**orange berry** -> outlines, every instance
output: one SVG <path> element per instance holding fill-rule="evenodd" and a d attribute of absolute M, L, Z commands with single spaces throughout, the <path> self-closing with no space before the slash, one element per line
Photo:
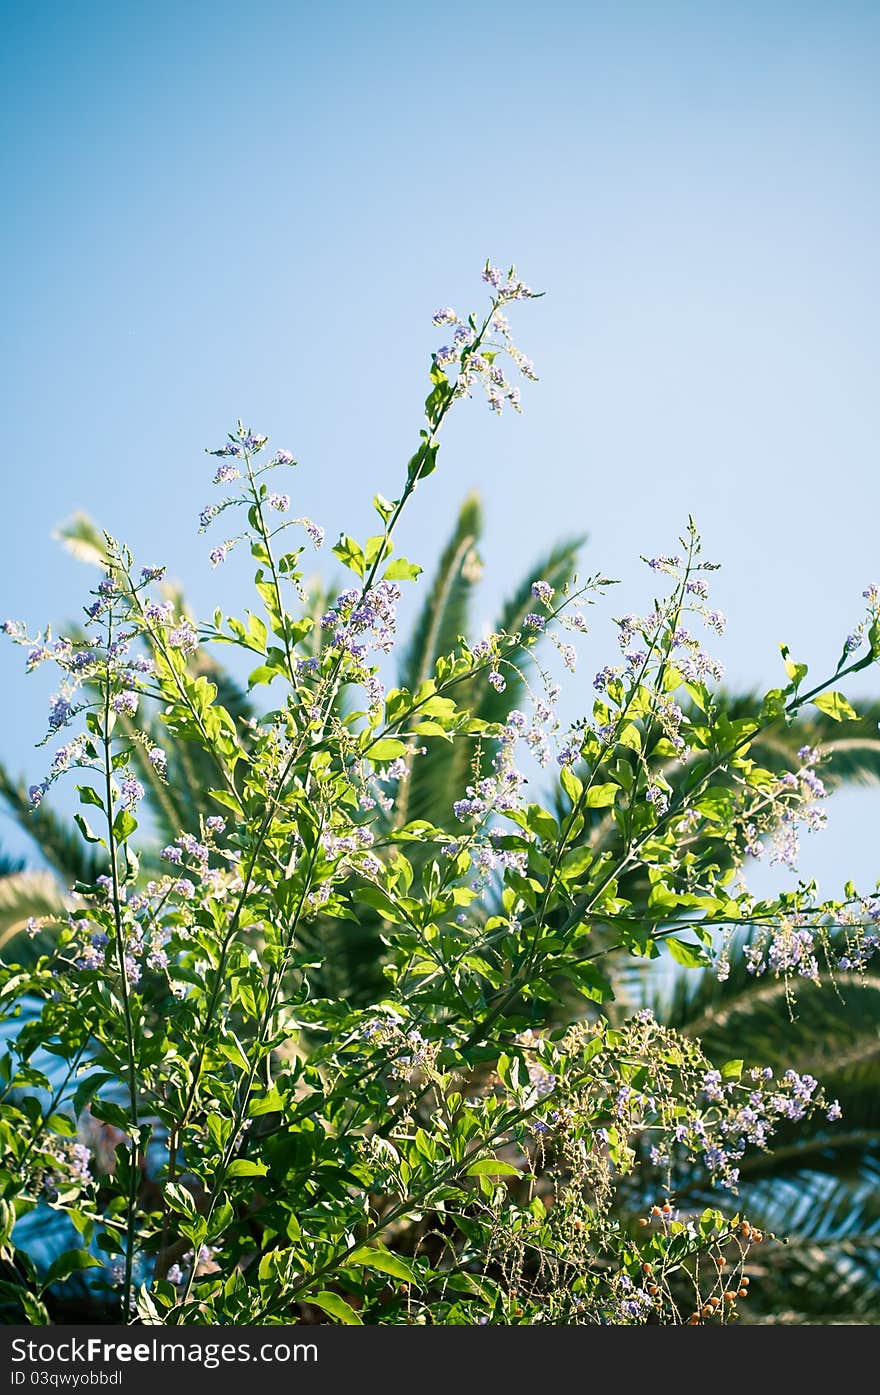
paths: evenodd
<path fill-rule="evenodd" d="M 639 1218 L 638 1222 L 639 1226 L 644 1227 L 648 1226 L 648 1220 L 645 1218 Z"/>

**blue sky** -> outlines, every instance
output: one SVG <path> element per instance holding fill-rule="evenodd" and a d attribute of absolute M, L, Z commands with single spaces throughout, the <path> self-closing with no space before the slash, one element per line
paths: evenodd
<path fill-rule="evenodd" d="M 55 4 L 4 3 L 2 262 L 7 271 L 0 371 L 7 425 L 0 610 L 35 623 L 71 615 L 90 578 L 51 538 L 54 525 L 79 508 L 126 538 L 141 561 L 166 561 L 199 608 L 240 604 L 242 569 L 212 575 L 194 522 L 211 493 L 204 447 L 219 442 L 239 414 L 298 455 L 297 506 L 335 532 L 365 533 L 376 488 L 392 495 L 415 439 L 437 304 L 479 305 L 483 260 L 513 261 L 547 298 L 520 308 L 515 326 L 542 379 L 525 391 L 525 416 L 497 421 L 475 401 L 449 427 L 439 472 L 420 491 L 401 538 L 406 554 L 429 564 L 469 487 L 482 491 L 487 517 L 482 605 L 487 618 L 525 565 L 562 534 L 590 533 L 584 565 L 624 579 L 613 609 L 638 608 L 651 592 L 637 555 L 668 549 L 692 512 L 710 555 L 725 563 L 714 594 L 731 621 L 721 652 L 733 683 L 765 686 L 778 677 L 780 640 L 819 672 L 833 664 L 878 562 L 878 138 L 880 10 L 874 5 L 658 3 L 461 5 L 249 3 Z M 830 830 L 810 843 L 802 866 L 833 891 L 849 873 L 865 886 L 880 872 L 873 836 L 878 796 L 873 788 L 837 797 Z M 22 676 L 19 651 L 0 650 L 5 759 L 34 778 L 43 772 L 44 688 Z M 581 660 L 580 689 L 588 702 L 591 673 L 609 659 L 610 628 L 599 625 Z M 11 850 L 24 846 L 4 820 L 0 837 Z"/>

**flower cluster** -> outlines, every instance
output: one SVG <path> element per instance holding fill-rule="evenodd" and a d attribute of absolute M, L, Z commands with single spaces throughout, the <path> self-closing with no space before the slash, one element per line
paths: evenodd
<path fill-rule="evenodd" d="M 456 396 L 470 396 L 477 386 L 484 391 L 490 408 L 499 414 L 506 403 L 516 411 L 521 411 L 520 390 L 509 382 L 498 362 L 500 355 L 508 357 L 524 378 L 537 380 L 533 364 L 512 341 L 510 326 L 502 308 L 512 302 L 537 295 L 517 277 L 514 267 L 505 276 L 500 269 L 487 263 L 483 276 L 494 289 L 493 309 L 482 332 L 478 332 L 474 320 L 462 320 L 452 307 L 446 306 L 437 311 L 433 318 L 434 326 L 453 328 L 452 340 L 434 353 L 434 363 L 439 370 L 453 369 Z"/>
<path fill-rule="evenodd" d="M 364 592 L 352 588 L 341 593 L 321 620 L 322 628 L 328 632 L 331 645 L 337 654 L 348 656 L 356 670 L 367 676 L 366 662 L 371 653 L 389 653 L 393 647 L 396 629 L 396 607 L 401 598 L 401 589 L 395 582 L 384 580 Z"/>

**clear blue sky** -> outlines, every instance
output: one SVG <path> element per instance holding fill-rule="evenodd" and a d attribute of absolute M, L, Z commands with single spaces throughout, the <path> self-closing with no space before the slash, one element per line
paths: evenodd
<path fill-rule="evenodd" d="M 726 563 L 715 592 L 731 623 L 721 654 L 735 683 L 765 684 L 779 676 L 779 641 L 819 668 L 834 661 L 878 562 L 878 194 L 880 11 L 875 3 L 483 3 L 418 7 L 408 3 L 56 3 L 3 3 L 2 75 L 4 324 L 0 378 L 7 421 L 0 610 L 35 623 L 72 614 L 89 575 L 50 539 L 54 525 L 78 508 L 127 538 L 141 561 L 167 561 L 198 606 L 234 605 L 243 571 L 211 576 L 194 520 L 211 493 L 204 446 L 219 442 L 238 414 L 299 456 L 299 506 L 329 528 L 364 533 L 375 488 L 392 494 L 414 441 L 436 305 L 479 302 L 482 260 L 513 261 L 547 297 L 518 311 L 519 338 L 543 378 L 525 393 L 525 417 L 497 422 L 475 401 L 451 425 L 438 473 L 421 490 L 402 539 L 407 555 L 430 562 L 467 488 L 480 488 L 487 510 L 485 616 L 529 559 L 564 533 L 590 533 L 585 565 L 625 578 L 624 608 L 644 599 L 636 556 L 670 547 L 690 510 L 704 532 L 707 553 Z M 850 871 L 864 886 L 880 872 L 874 837 L 879 793 L 873 789 L 837 798 L 830 831 L 809 843 L 803 866 L 832 891 Z M 4 757 L 34 778 L 43 772 L 44 687 L 22 676 L 19 651 L 0 650 Z M 586 703 L 591 673 L 609 657 L 604 627 L 585 652 L 579 680 Z M 0 821 L 6 847 L 23 843 Z"/>

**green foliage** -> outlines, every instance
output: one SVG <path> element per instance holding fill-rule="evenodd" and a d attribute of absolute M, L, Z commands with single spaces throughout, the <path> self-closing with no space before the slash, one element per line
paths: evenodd
<path fill-rule="evenodd" d="M 455 403 L 483 388 L 493 409 L 520 404 L 501 370 L 502 355 L 533 378 L 500 311 L 532 294 L 514 275 L 486 267 L 493 303 L 482 322 L 440 313 L 457 346 L 434 354 L 423 429 L 396 500 L 375 496 L 382 531 L 360 542 L 343 533 L 333 552 L 356 582 L 332 599 L 307 590 L 291 526 L 319 535 L 264 478 L 296 464 L 240 423 L 219 451 L 216 482 L 232 491 L 202 514 L 202 529 L 240 517 L 243 528 L 213 553 L 250 552 L 255 583 L 251 609 L 199 627 L 157 569 L 137 569 L 126 549 L 77 520 L 68 537 L 106 568 L 82 627 L 60 641 L 7 626 L 34 663 L 56 663 L 63 677 L 50 724 L 65 734 L 39 787 L 6 792 L 70 887 L 19 887 L 0 964 L 2 1301 L 11 1320 L 44 1323 L 77 1284 L 111 1315 L 150 1324 L 284 1323 L 303 1315 L 344 1324 L 724 1322 L 737 1316 L 755 1246 L 788 1213 L 780 1176 L 804 1193 L 822 1169 L 848 1179 L 848 1211 L 832 1208 L 817 1235 L 835 1240 L 853 1213 L 874 1234 L 867 1184 L 876 1091 L 860 1090 L 844 1060 L 787 1069 L 806 1044 L 779 1005 L 798 1000 L 822 1021 L 821 976 L 834 970 L 856 1004 L 841 1031 L 862 1051 L 858 1012 L 871 1000 L 877 902 L 849 887 L 841 902 L 822 902 L 807 883 L 768 902 L 752 898 L 735 877 L 748 854 L 766 843 L 791 860 L 794 829 L 819 819 L 821 749 L 793 759 L 788 736 L 802 721 L 861 729 L 837 686 L 866 663 L 860 649 L 806 691 L 806 668 L 784 657 L 789 684 L 737 709 L 717 691 L 718 667 L 691 630 L 722 623 L 705 605 L 711 571 L 692 521 L 681 539 L 683 555 L 651 560 L 668 588 L 646 615 L 618 620 L 624 659 L 596 675 L 590 711 L 568 726 L 555 715 L 558 680 L 575 667 L 574 641 L 610 582 L 574 576 L 575 543 L 558 548 L 514 593 L 492 634 L 475 642 L 468 635 L 481 514 L 469 498 L 429 589 L 396 688 L 382 684 L 402 583 L 417 582 L 420 568 L 393 553 L 398 525 L 417 487 L 438 467 L 439 431 Z M 633 969 L 663 959 L 698 978 L 694 997 L 678 992 L 663 1023 L 625 1008 Z M 868 1264 L 837 1268 L 836 1311 L 871 1311 Z M 78 838 L 48 809 L 53 784 L 72 770 L 79 789 Z M 237 652 L 249 675 L 247 700 L 205 651 Z M 819 1266 L 813 1252 L 781 1277 L 792 1307 Z M 42 1262 L 32 1236 L 58 1221 L 52 1262 Z M 45 897 L 25 939 L 17 930 L 26 894 Z M 851 1117 L 833 1142 L 836 1086 Z M 531 758 L 544 768 L 542 795 L 520 766 Z M 860 635 L 873 656 L 876 597 Z M 718 990 L 703 970 L 708 962 L 730 973 Z M 869 763 L 877 754 L 868 745 L 840 756 Z"/>

